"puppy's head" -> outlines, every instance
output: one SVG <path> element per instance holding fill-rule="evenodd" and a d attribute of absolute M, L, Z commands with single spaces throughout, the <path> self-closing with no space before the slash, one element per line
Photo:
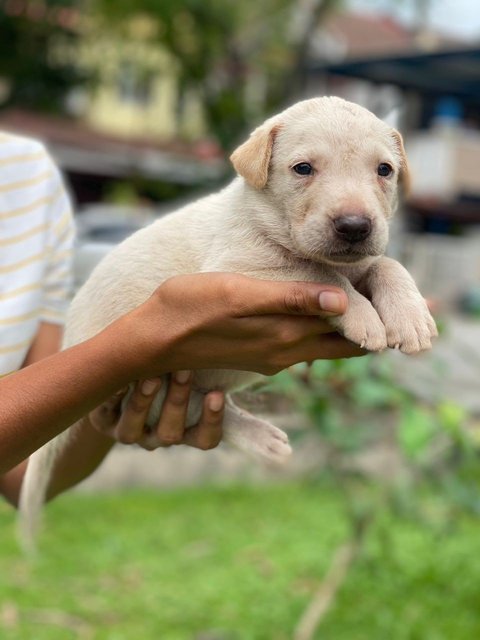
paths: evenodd
<path fill-rule="evenodd" d="M 347 264 L 383 254 L 388 240 L 388 223 L 397 205 L 397 195 L 400 182 L 408 189 L 408 168 L 401 135 L 364 108 L 337 98 L 319 98 L 301 102 L 265 122 L 230 156 L 234 167 L 246 182 L 261 193 L 274 207 L 262 208 L 262 222 L 274 239 L 295 254 L 304 258 L 336 264 Z"/>

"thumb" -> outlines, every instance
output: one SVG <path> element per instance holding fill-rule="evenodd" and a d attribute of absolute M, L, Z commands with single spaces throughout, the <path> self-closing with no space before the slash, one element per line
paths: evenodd
<path fill-rule="evenodd" d="M 255 280 L 256 290 L 250 300 L 255 300 L 255 306 L 252 310 L 253 314 L 323 315 L 329 316 L 342 314 L 346 311 L 348 304 L 348 299 L 345 291 L 337 287 L 310 282 L 290 281 L 273 281 Z"/>

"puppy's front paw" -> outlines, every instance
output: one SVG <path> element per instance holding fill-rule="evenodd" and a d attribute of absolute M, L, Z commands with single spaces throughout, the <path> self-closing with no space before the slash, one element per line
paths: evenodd
<path fill-rule="evenodd" d="M 367 299 L 363 298 L 354 304 L 350 304 L 348 311 L 342 316 L 331 319 L 334 326 L 350 341 L 369 351 L 383 351 L 387 346 L 387 339 L 385 327 L 380 317 L 371 304 Z"/>
<path fill-rule="evenodd" d="M 380 312 L 386 328 L 388 346 L 408 354 L 414 354 L 432 348 L 431 339 L 438 336 L 437 327 L 423 298 L 420 296 L 408 299 L 402 306 L 395 304 L 388 306 Z"/>

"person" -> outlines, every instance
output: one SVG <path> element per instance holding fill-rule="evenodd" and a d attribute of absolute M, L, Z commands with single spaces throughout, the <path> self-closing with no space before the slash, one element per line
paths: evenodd
<path fill-rule="evenodd" d="M 68 295 L 73 232 L 71 209 L 58 169 L 41 143 L 3 133 L 0 137 L 0 221 L 2 230 L 0 264 L 0 391 L 0 492 L 16 505 L 28 455 L 82 417 L 76 436 L 57 464 L 48 494 L 50 498 L 81 480 L 96 468 L 116 441 L 144 444 L 144 421 L 163 374 L 173 372 L 157 431 L 160 446 L 181 443 L 205 449 L 219 444 L 224 395 L 217 391 L 206 395 L 202 418 L 197 426 L 185 431 L 184 422 L 191 380 L 190 370 L 201 368 L 234 368 L 270 374 L 300 361 L 361 355 L 363 351 L 337 335 L 323 318 L 346 311 L 347 297 L 341 290 L 313 283 L 267 282 L 235 274 L 212 273 L 177 276 L 163 283 L 146 302 L 89 340 L 59 353 L 61 326 Z M 126 385 L 139 380 L 127 406 L 120 412 L 120 404 Z"/>

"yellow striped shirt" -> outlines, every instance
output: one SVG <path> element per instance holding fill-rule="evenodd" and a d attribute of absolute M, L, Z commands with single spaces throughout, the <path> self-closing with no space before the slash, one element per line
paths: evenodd
<path fill-rule="evenodd" d="M 71 206 L 58 169 L 42 144 L 30 139 L 2 133 L 0 148 L 0 376 L 20 368 L 37 331 L 39 322 L 63 323 L 71 285 L 71 257 L 74 234 Z"/>

